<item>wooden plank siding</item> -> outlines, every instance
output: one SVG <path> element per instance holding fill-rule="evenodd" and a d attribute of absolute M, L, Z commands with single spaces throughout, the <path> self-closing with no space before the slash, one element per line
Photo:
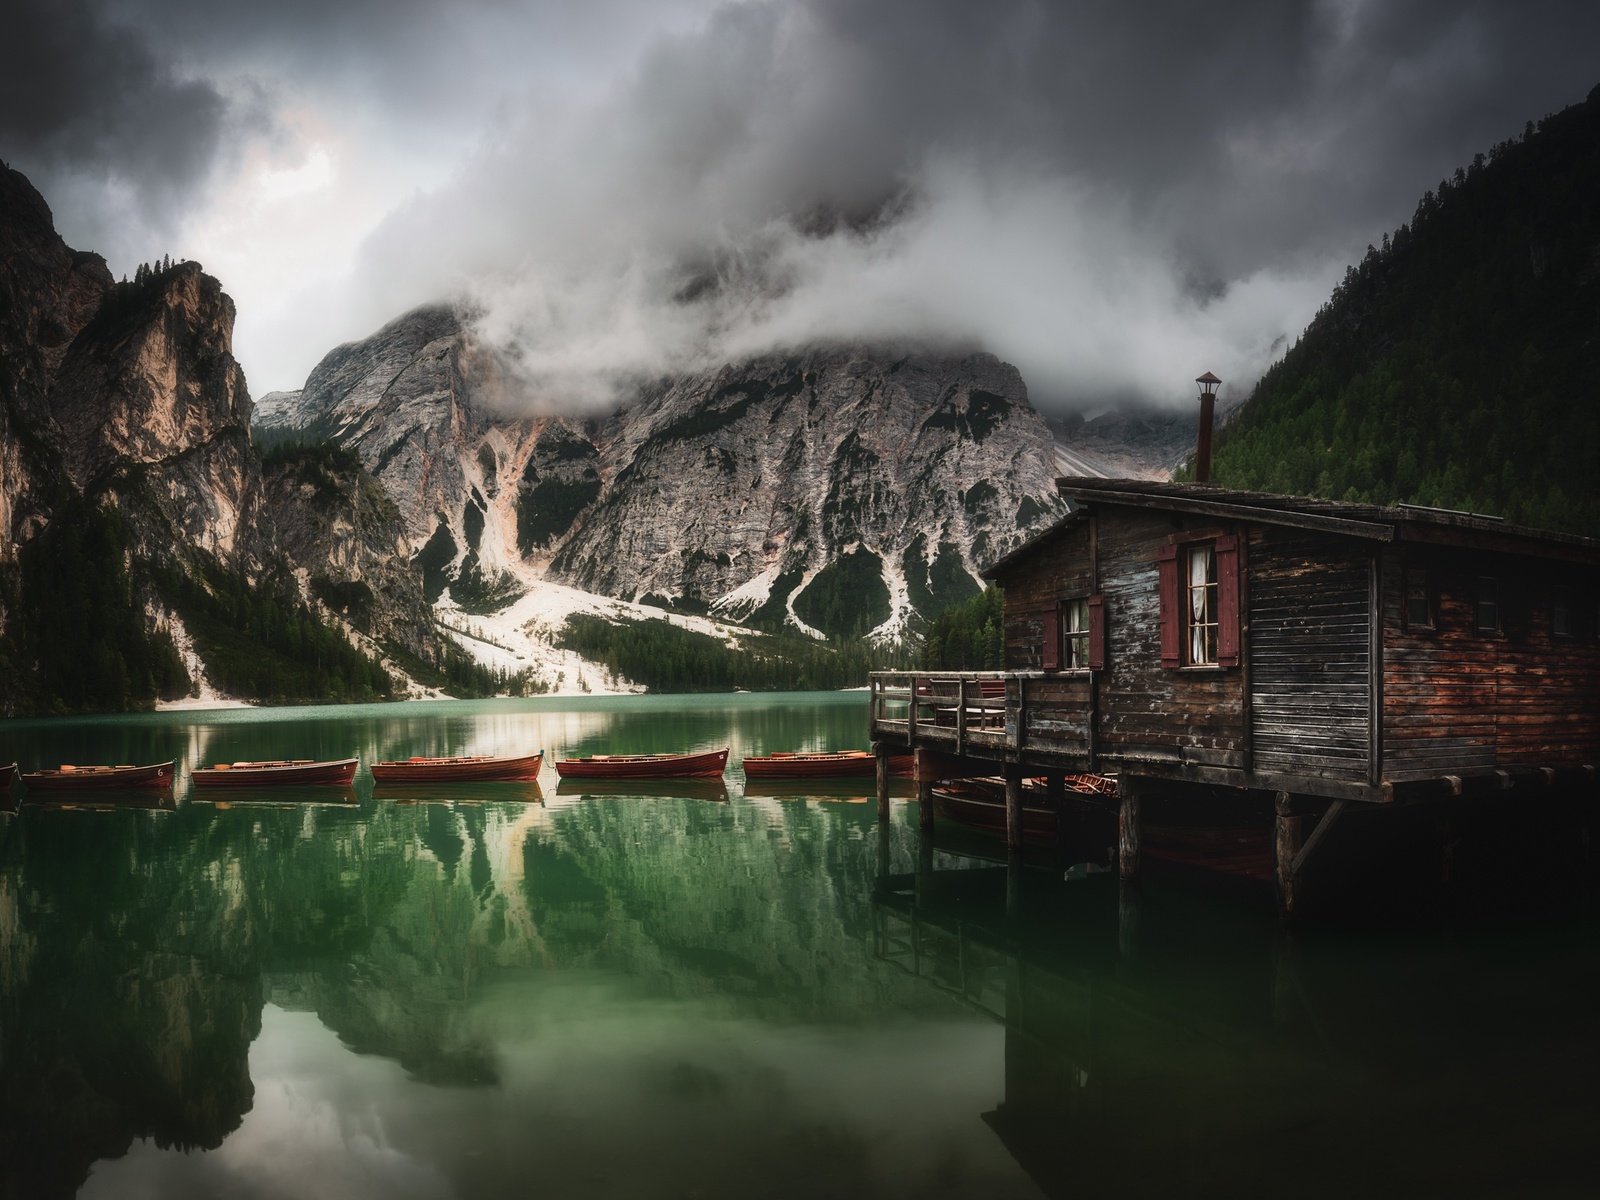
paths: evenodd
<path fill-rule="evenodd" d="M 1100 681 L 1098 747 L 1105 758 L 1126 761 L 1175 761 L 1233 768 L 1244 767 L 1245 728 L 1241 676 L 1239 669 L 1162 667 L 1160 659 L 1160 609 L 1157 564 L 1158 549 L 1175 539 L 1198 540 L 1236 531 L 1207 517 L 1176 517 L 1172 514 L 1112 508 L 1097 513 L 1101 587 L 1107 612 L 1108 666 Z"/>
<path fill-rule="evenodd" d="M 1064 599 L 1090 596 L 1092 589 L 1092 571 L 1089 522 L 1077 521 L 1043 545 L 1029 559 L 1025 568 L 1005 578 L 1005 667 L 1012 671 L 1035 671 L 1043 669 L 1044 613 L 1055 610 Z"/>
<path fill-rule="evenodd" d="M 1077 672 L 1076 694 L 1083 696 L 1084 713 L 1095 712 L 1092 732 L 1085 720 L 1084 737 L 1092 736 L 1096 757 L 1109 765 L 1119 762 L 1178 762 L 1242 768 L 1245 731 L 1239 670 L 1207 668 L 1173 670 L 1161 667 L 1159 653 L 1160 622 L 1156 551 L 1173 537 L 1202 538 L 1233 531 L 1208 520 L 1185 521 L 1170 514 L 1111 508 L 1069 527 L 1029 556 L 1005 568 L 1000 577 L 1006 600 L 1006 670 L 1035 671 L 1042 660 L 1043 610 L 1065 599 L 1088 596 L 1097 587 L 1105 602 L 1107 666 L 1093 676 Z"/>
<path fill-rule="evenodd" d="M 1492 528 L 1478 518 L 1284 499 L 1319 511 L 1253 510 L 1263 499 L 1248 493 L 1190 493 L 1127 482 L 1141 503 L 1098 500 L 987 572 L 1004 589 L 1004 674 L 986 678 L 924 673 L 874 677 L 873 735 L 1004 762 L 1376 801 L 1393 799 L 1396 785 L 1430 795 L 1423 781 L 1532 768 L 1569 770 L 1600 763 L 1600 565 L 1592 543 Z M 1238 650 L 1238 666 L 1163 666 L 1161 572 L 1190 543 L 1219 540 L 1218 613 L 1232 606 L 1232 539 L 1239 547 L 1237 642 L 1226 616 L 1218 616 L 1217 658 Z M 1051 669 L 1064 655 L 1044 653 L 1046 637 L 1060 638 L 1062 603 L 1090 600 L 1092 670 Z M 1431 591 L 1430 623 L 1407 623 L 1407 568 L 1427 568 Z M 1479 577 L 1499 580 L 1499 622 L 1493 631 L 1476 629 Z M 1557 637 L 1552 613 L 1559 588 L 1568 614 L 1568 631 Z"/>
<path fill-rule="evenodd" d="M 1385 775 L 1399 783 L 1497 767 L 1575 765 L 1600 761 L 1600 644 L 1596 637 L 1595 596 L 1600 593 L 1595 574 L 1578 566 L 1505 554 L 1477 553 L 1454 548 L 1416 545 L 1385 549 L 1383 578 Z M 1412 627 L 1405 614 L 1405 571 L 1410 566 L 1428 571 L 1434 627 Z M 1476 602 L 1480 575 L 1499 581 L 1500 629 L 1485 633 L 1477 629 Z M 1556 587 L 1567 586 L 1573 601 L 1573 636 L 1556 638 L 1551 625 Z"/>
<path fill-rule="evenodd" d="M 1315 774 L 1328 778 L 1363 780 L 1371 773 L 1370 575 L 1373 550 L 1363 543 L 1302 530 L 1256 527 L 1249 542 L 1249 614 L 1252 744 L 1255 769 L 1264 773 Z"/>

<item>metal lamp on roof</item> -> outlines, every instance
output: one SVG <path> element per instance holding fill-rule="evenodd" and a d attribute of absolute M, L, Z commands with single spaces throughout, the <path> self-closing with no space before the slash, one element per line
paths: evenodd
<path fill-rule="evenodd" d="M 1200 392 L 1200 417 L 1194 476 L 1195 483 L 1209 483 L 1211 460 L 1211 445 L 1214 407 L 1217 387 L 1222 381 L 1208 370 L 1196 379 Z"/>

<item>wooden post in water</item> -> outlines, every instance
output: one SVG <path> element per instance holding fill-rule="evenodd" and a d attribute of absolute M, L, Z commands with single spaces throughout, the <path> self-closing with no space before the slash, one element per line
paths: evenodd
<path fill-rule="evenodd" d="M 1294 798 L 1290 793 L 1281 791 L 1275 794 L 1275 886 L 1281 919 L 1293 920 L 1297 905 L 1297 871 L 1294 863 L 1302 845 L 1302 827 L 1304 818 L 1295 812 Z"/>
<path fill-rule="evenodd" d="M 1118 954 L 1125 959 L 1133 959 L 1138 953 L 1140 917 L 1140 891 L 1131 878 L 1118 881 Z"/>
<path fill-rule="evenodd" d="M 1015 920 L 1020 916 L 1023 869 L 1023 857 L 1020 849 L 1013 849 L 1008 852 L 1006 883 L 1006 915 L 1009 920 Z"/>
<path fill-rule="evenodd" d="M 915 752 L 915 774 L 919 813 L 919 829 L 930 834 L 934 826 L 934 807 L 932 794 L 935 771 L 935 765 L 929 752 L 924 748 L 918 747 Z"/>
<path fill-rule="evenodd" d="M 1055 816 L 1056 838 L 1057 850 L 1063 860 L 1069 858 L 1073 832 L 1067 806 L 1065 782 L 1063 774 L 1057 770 L 1047 773 L 1046 779 L 1048 804 Z"/>
<path fill-rule="evenodd" d="M 1007 764 L 1004 771 L 1005 785 L 1006 832 L 1008 852 L 1020 854 L 1023 843 L 1023 808 L 1022 767 L 1017 764 Z"/>
<path fill-rule="evenodd" d="M 1140 852 L 1139 822 L 1140 794 L 1140 782 L 1136 777 L 1124 776 L 1120 782 L 1120 802 L 1118 812 L 1118 869 L 1121 880 L 1132 882 L 1137 878 Z"/>
<path fill-rule="evenodd" d="M 874 742 L 873 749 L 875 760 L 875 773 L 878 822 L 887 823 L 890 818 L 890 761 L 889 748 L 884 742 Z"/>

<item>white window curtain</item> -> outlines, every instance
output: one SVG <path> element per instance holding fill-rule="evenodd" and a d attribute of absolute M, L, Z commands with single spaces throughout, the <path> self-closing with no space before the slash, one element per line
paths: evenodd
<path fill-rule="evenodd" d="M 1196 664 L 1208 662 L 1205 627 L 1208 623 L 1207 604 L 1207 588 L 1211 551 L 1209 547 L 1197 547 L 1189 553 L 1189 567 L 1190 636 L 1191 642 L 1189 661 Z"/>

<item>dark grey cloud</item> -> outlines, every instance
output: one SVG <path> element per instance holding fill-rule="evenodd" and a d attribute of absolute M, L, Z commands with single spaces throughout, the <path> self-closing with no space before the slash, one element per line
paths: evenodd
<path fill-rule="evenodd" d="M 1600 7 L 1588 1 L 1234 0 L 1225 3 L 1002 0 L 597 0 L 589 3 L 405 0 L 106 0 L 47 6 L 25 0 L 19 38 L 3 44 L 20 70 L 0 133 L 54 173 L 71 204 L 126 202 L 146 216 L 209 204 L 204 183 L 244 141 L 307 123 L 375 156 L 416 163 L 417 185 L 388 186 L 378 202 L 348 287 L 313 279 L 303 297 L 273 297 L 299 324 L 252 330 L 248 281 L 227 280 L 241 300 L 240 353 L 271 343 L 274 368 L 255 378 L 285 387 L 332 341 L 357 334 L 414 302 L 466 292 L 485 308 L 484 332 L 523 354 L 532 390 L 549 403 L 615 395 L 629 378 L 823 336 L 978 342 L 1016 361 L 1043 400 L 1085 404 L 1123 393 L 1153 396 L 1207 366 L 1246 387 L 1283 338 L 1294 336 L 1350 261 L 1409 215 L 1423 190 L 1530 120 L 1583 98 L 1600 74 Z"/>
<path fill-rule="evenodd" d="M 521 348 L 536 386 L 548 397 L 611 393 L 629 377 L 828 336 L 973 340 L 1014 359 L 1046 401 L 1089 404 L 1123 394 L 1153 395 L 1209 366 L 1245 387 L 1319 305 L 1347 262 L 1408 216 L 1421 192 L 1474 153 L 1587 92 L 1600 8 L 1555 2 L 1520 6 L 1240 0 L 1232 5 L 808 0 L 726 7 L 695 35 L 656 45 L 591 114 L 554 132 L 532 116 L 469 165 L 454 183 L 398 211 L 368 246 L 369 275 L 387 292 L 419 297 L 463 279 L 488 312 L 486 332 Z M 827 219 L 888 212 L 877 224 Z"/>
<path fill-rule="evenodd" d="M 208 81 L 181 77 L 139 29 L 119 24 L 83 0 L 23 0 L 7 8 L 0 35 L 0 152 L 30 174 L 58 209 L 98 211 L 154 240 L 172 228 L 173 218 L 207 179 L 228 126 L 229 105 Z"/>

